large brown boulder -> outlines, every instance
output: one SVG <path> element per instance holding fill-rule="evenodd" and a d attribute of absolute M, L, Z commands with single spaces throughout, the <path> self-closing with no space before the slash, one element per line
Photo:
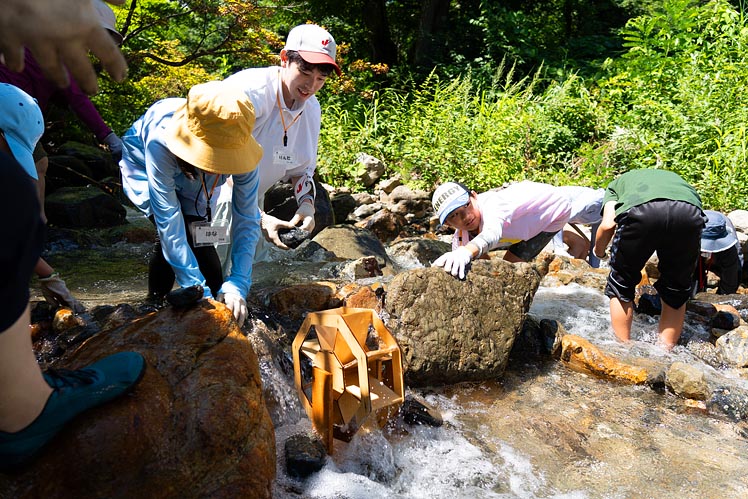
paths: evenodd
<path fill-rule="evenodd" d="M 390 259 L 382 243 L 372 231 L 348 225 L 334 225 L 323 230 L 314 237 L 313 241 L 326 250 L 333 253 L 339 260 L 356 260 L 367 257 L 374 256 L 384 274 L 389 276 L 394 274 L 393 263 Z"/>
<path fill-rule="evenodd" d="M 270 497 L 276 462 L 274 430 L 264 403 L 257 357 L 225 306 L 211 300 L 203 300 L 195 307 L 185 310 L 169 308 L 145 317 L 127 326 L 95 335 L 55 367 L 79 368 L 117 351 L 130 350 L 139 352 L 146 358 L 147 366 L 144 376 L 132 393 L 79 416 L 55 438 L 34 463 L 20 474 L 0 476 L 0 497 L 43 497 L 47 498 L 98 497 L 120 498 L 137 497 L 160 498 L 195 497 L 227 498 L 246 497 Z"/>
<path fill-rule="evenodd" d="M 502 260 L 475 261 L 464 280 L 457 279 L 440 268 L 416 269 L 397 275 L 388 286 L 385 298 L 385 309 L 389 317 L 387 325 L 397 338 L 403 352 L 406 383 L 411 386 L 422 386 L 446 384 L 463 381 L 494 379 L 503 374 L 515 337 L 519 333 L 532 300 L 547 267 L 541 268 L 533 264 L 511 264 Z"/>

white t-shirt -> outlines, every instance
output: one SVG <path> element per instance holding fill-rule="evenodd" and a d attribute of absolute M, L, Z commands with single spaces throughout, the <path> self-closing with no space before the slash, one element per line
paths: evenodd
<path fill-rule="evenodd" d="M 528 240 L 542 232 L 556 232 L 562 229 L 569 220 L 572 208 L 569 198 L 555 186 L 529 181 L 522 181 L 497 191 L 488 191 L 478 195 L 478 204 L 481 215 L 480 233 L 473 240 L 480 247 L 485 247 L 487 251 L 497 248 L 501 242 L 516 242 Z M 471 241 L 468 232 L 457 230 L 453 237 L 453 247 L 464 245 Z"/>
<path fill-rule="evenodd" d="M 253 132 L 253 136 L 263 149 L 263 155 L 258 165 L 260 180 L 258 194 L 258 200 L 261 206 L 265 193 L 272 185 L 281 180 L 286 180 L 305 173 L 311 178 L 314 174 L 316 166 L 318 141 L 321 123 L 321 109 L 316 97 L 312 96 L 300 105 L 290 109 L 286 106 L 283 98 L 280 77 L 282 68 L 274 66 L 261 68 L 252 68 L 240 71 L 225 79 L 225 83 L 238 86 L 251 100 L 255 109 L 256 120 Z M 218 204 L 231 200 L 231 189 L 223 189 L 218 200 Z M 283 121 L 287 129 L 287 146 L 283 146 L 284 128 Z M 280 112 L 284 113 L 281 121 Z"/>

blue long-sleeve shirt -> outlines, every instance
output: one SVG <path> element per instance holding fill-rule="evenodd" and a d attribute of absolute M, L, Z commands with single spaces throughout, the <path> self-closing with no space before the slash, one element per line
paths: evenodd
<path fill-rule="evenodd" d="M 167 262 L 172 266 L 179 286 L 184 287 L 200 284 L 205 288 L 206 296 L 210 296 L 210 291 L 200 270 L 196 259 L 187 241 L 188 235 L 184 225 L 184 215 L 206 217 L 208 202 L 214 212 L 218 189 L 208 199 L 203 188 L 203 181 L 209 194 L 214 186 L 221 186 L 229 176 L 198 171 L 194 179 L 187 177 L 179 167 L 176 156 L 166 147 L 165 134 L 174 113 L 186 100 L 181 98 L 171 98 L 156 102 L 132 126 L 123 136 L 123 155 L 120 164 L 124 191 L 133 204 L 147 216 L 153 215 Z M 258 168 L 249 173 L 233 175 L 233 188 L 236 194 L 232 208 L 232 234 L 231 273 L 224 282 L 219 293 L 234 293 L 246 298 L 251 284 L 252 265 L 255 248 L 260 232 L 260 214 L 257 202 L 259 179 Z"/>

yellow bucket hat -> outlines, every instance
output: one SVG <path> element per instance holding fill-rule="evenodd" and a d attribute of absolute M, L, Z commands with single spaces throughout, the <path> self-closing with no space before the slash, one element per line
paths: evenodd
<path fill-rule="evenodd" d="M 185 103 L 175 111 L 169 127 L 166 132 L 166 143 L 171 152 L 192 165 L 208 172 L 216 174 L 242 174 L 254 171 L 264 152 L 252 135 L 255 119 L 254 108 L 250 100 L 242 90 L 218 81 L 213 81 L 196 85 L 190 89 Z"/>

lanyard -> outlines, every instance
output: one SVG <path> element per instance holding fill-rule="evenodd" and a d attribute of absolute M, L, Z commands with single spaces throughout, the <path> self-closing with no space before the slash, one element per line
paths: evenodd
<path fill-rule="evenodd" d="M 211 222 L 211 209 L 210 202 L 214 191 L 217 185 L 220 175 L 216 175 L 215 181 L 209 193 L 207 187 L 205 183 L 205 173 L 203 170 L 201 178 L 202 185 L 202 189 L 205 193 L 206 197 L 206 217 L 208 222 Z M 200 196 L 198 195 L 195 201 L 195 206 L 196 212 L 199 217 L 199 213 L 197 210 L 197 200 Z"/>
<path fill-rule="evenodd" d="M 277 103 L 281 120 L 284 133 L 283 138 L 283 146 L 287 147 L 288 138 L 287 135 L 287 130 L 300 118 L 303 113 L 303 110 L 296 116 L 288 126 L 285 125 L 284 115 L 280 100 L 280 90 L 276 90 L 276 95 Z M 280 70 L 279 73 L 279 85 L 283 85 L 280 81 Z"/>

